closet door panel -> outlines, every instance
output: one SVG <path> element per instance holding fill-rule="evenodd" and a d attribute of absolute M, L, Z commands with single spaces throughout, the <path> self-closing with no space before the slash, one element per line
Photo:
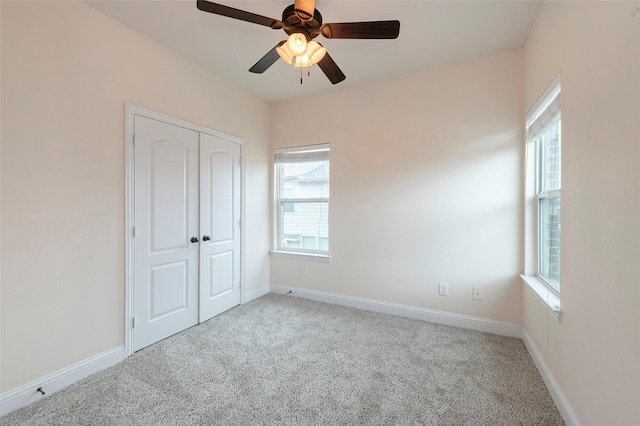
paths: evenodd
<path fill-rule="evenodd" d="M 241 191 L 241 170 L 240 145 L 218 137 L 202 133 L 200 139 L 200 229 L 202 237 L 200 248 L 200 323 L 240 303 L 240 286 L 241 282 L 240 261 L 241 225 L 240 221 Z"/>
<path fill-rule="evenodd" d="M 135 273 L 133 346 L 136 351 L 196 324 L 198 320 L 198 244 L 192 243 L 191 238 L 198 236 L 199 217 L 198 194 L 199 178 L 198 171 L 199 133 L 194 131 L 137 115 L 134 121 L 135 136 L 134 159 L 134 218 L 135 232 L 134 245 Z"/>

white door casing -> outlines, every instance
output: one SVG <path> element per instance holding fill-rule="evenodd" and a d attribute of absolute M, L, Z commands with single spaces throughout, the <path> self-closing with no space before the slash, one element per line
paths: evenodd
<path fill-rule="evenodd" d="M 133 342 L 135 351 L 196 324 L 198 320 L 198 243 L 191 243 L 191 238 L 198 236 L 198 133 L 193 131 L 140 116 L 134 116 L 135 136 L 135 200 L 134 209 L 136 234 L 134 247 L 135 265 L 135 325 Z"/>
<path fill-rule="evenodd" d="M 241 225 L 244 214 L 244 169 L 241 161 L 244 145 L 241 139 L 126 103 L 126 139 L 125 143 L 126 175 L 126 238 L 125 353 L 128 357 L 141 348 L 212 317 L 243 302 L 244 233 Z M 149 214 L 146 220 L 142 218 L 145 204 Z M 147 163 L 140 171 L 138 165 Z"/>
<path fill-rule="evenodd" d="M 199 320 L 202 322 L 240 303 L 240 285 L 241 281 L 240 268 L 240 196 L 241 167 L 240 146 L 218 137 L 202 133 L 200 139 L 200 232 L 202 236 L 200 246 L 200 309 Z"/>

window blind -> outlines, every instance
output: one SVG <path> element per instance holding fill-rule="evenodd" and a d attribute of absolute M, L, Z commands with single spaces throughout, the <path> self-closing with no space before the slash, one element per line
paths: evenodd
<path fill-rule="evenodd" d="M 545 102 L 533 113 L 527 121 L 528 140 L 532 141 L 538 138 L 550 124 L 560 120 L 560 86 L 557 86 L 552 92 Z"/>
<path fill-rule="evenodd" d="M 300 162 L 323 161 L 329 160 L 329 145 L 314 145 L 316 146 L 311 146 L 306 150 L 302 150 L 290 151 L 286 149 L 275 151 L 275 163 L 291 163 Z"/>

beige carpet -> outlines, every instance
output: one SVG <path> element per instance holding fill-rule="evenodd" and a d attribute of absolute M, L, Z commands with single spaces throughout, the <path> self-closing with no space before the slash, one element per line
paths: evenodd
<path fill-rule="evenodd" d="M 294 298 L 269 294 L 138 352 L 124 362 L 81 381 L 38 402 L 0 418 L 0 425 L 364 425 L 558 425 L 564 423 L 521 340 Z"/>

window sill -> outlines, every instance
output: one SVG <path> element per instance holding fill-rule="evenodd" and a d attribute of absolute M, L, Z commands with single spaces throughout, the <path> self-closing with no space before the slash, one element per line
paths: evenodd
<path fill-rule="evenodd" d="M 293 259 L 315 261 L 329 263 L 331 262 L 331 255 L 314 254 L 302 253 L 295 252 L 275 251 L 271 251 L 270 253 L 272 257 L 277 257 Z"/>
<path fill-rule="evenodd" d="M 537 277 L 528 275 L 521 274 L 520 276 L 525 284 L 537 297 L 546 307 L 553 317 L 559 322 L 562 314 L 560 300 L 559 296 L 556 292 L 551 290 L 548 285 Z"/>

